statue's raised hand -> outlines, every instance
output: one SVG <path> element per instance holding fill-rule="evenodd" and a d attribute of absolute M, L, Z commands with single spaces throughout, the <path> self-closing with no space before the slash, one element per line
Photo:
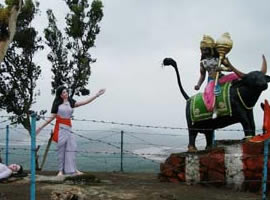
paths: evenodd
<path fill-rule="evenodd" d="M 227 57 L 225 57 L 222 62 L 223 65 L 229 68 L 232 66 L 232 65 Z"/>
<path fill-rule="evenodd" d="M 101 91 L 100 89 L 96 95 L 98 97 L 104 94 L 106 90 L 107 89 L 101 89 Z"/>

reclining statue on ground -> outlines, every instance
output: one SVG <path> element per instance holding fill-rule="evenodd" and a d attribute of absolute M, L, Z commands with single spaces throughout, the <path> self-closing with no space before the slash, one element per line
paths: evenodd
<path fill-rule="evenodd" d="M 265 59 L 263 55 L 263 61 L 261 71 L 253 71 L 246 74 L 241 78 L 243 79 L 233 81 L 228 88 L 228 104 L 232 108 L 228 115 L 218 116 L 215 118 L 209 117 L 204 119 L 200 118 L 196 120 L 193 119 L 196 117 L 193 112 L 195 109 L 195 115 L 198 109 L 191 106 L 196 103 L 195 98 L 197 95 L 190 97 L 187 95 L 181 84 L 179 72 L 177 67 L 177 63 L 171 58 L 165 58 L 163 61 L 163 65 L 166 66 L 171 65 L 175 69 L 177 77 L 178 84 L 181 92 L 187 102 L 186 105 L 186 117 L 188 128 L 189 134 L 189 138 L 188 151 L 191 152 L 197 151 L 195 144 L 196 137 L 199 132 L 205 134 L 206 140 L 206 149 L 211 148 L 213 142 L 214 130 L 219 128 L 223 128 L 230 125 L 237 123 L 241 123 L 246 137 L 255 135 L 255 124 L 253 114 L 253 108 L 262 92 L 268 88 L 268 82 L 270 82 L 270 76 L 266 75 L 267 69 L 267 64 Z"/>

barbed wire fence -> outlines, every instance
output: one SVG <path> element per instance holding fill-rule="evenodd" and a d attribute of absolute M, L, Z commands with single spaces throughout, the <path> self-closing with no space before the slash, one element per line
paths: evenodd
<path fill-rule="evenodd" d="M 170 153 L 186 151 L 188 143 L 187 144 L 188 133 L 184 133 L 180 131 L 188 131 L 188 128 L 184 127 L 157 126 L 151 125 L 145 125 L 110 121 L 87 119 L 72 118 L 74 122 L 83 122 L 105 125 L 113 125 L 114 129 L 73 129 L 71 133 L 77 138 L 79 147 L 77 154 L 78 165 L 87 166 L 88 170 L 93 170 L 97 166 L 98 170 L 115 171 L 119 171 L 119 166 L 121 154 L 121 142 L 123 143 L 124 165 L 126 171 L 148 170 L 157 171 L 159 170 L 159 164 L 165 160 L 169 155 Z M 10 133 L 11 136 L 16 134 L 16 138 L 10 138 L 9 141 L 11 147 L 9 149 L 10 159 L 16 161 L 12 157 L 19 159 L 20 157 L 29 155 L 30 148 L 29 144 L 30 140 L 29 134 L 22 128 L 13 125 L 9 125 Z M 52 146 L 48 153 L 48 160 L 45 165 L 45 169 L 49 170 L 57 168 L 56 150 L 55 146 Z M 44 153 L 49 136 L 47 134 L 41 138 L 37 137 L 36 142 L 42 146 L 37 155 L 40 159 Z M 0 116 L 1 121 L 0 126 L 0 130 L 2 133 L 0 138 L 4 143 L 4 131 L 7 127 L 1 127 L 1 124 L 8 122 L 8 116 Z M 224 132 L 241 132 L 243 135 L 243 129 L 219 129 L 215 132 L 221 131 Z M 196 141 L 198 143 L 205 141 L 204 135 L 199 135 Z M 55 123 L 50 123 L 51 128 L 44 129 L 43 132 L 50 133 Z M 124 132 L 124 141 L 120 141 L 121 132 Z M 154 132 L 152 131 L 158 129 L 163 131 L 166 133 Z M 3 155 L 6 150 L 3 146 L 0 149 Z M 27 164 L 29 160 L 23 158 L 23 162 Z M 29 147 L 27 148 L 21 148 L 17 145 L 23 146 L 24 145 Z M 45 120 L 49 118 L 45 116 L 40 119 Z M 25 140 L 18 139 L 23 135 Z M 168 144 L 173 141 L 174 145 Z M 262 131 L 261 128 L 255 131 Z M 158 140 L 160 141 L 158 143 L 154 142 Z M 116 125 L 118 130 L 115 130 Z M 182 142 L 177 143 L 178 140 Z M 143 129 L 142 131 L 137 129 Z M 186 137 L 184 141 L 182 139 Z"/>
<path fill-rule="evenodd" d="M 74 118 L 73 121 L 90 122 L 95 123 L 116 125 L 122 128 L 114 129 L 91 130 L 89 129 L 73 129 L 70 133 L 79 140 L 80 150 L 73 151 L 80 157 L 80 164 L 87 166 L 85 171 L 93 171 L 93 165 L 98 166 L 98 171 L 119 171 L 119 159 L 120 161 L 120 171 L 123 171 L 123 153 L 125 156 L 125 170 L 129 166 L 133 167 L 139 163 L 145 163 L 135 170 L 141 169 L 145 172 L 149 169 L 154 169 L 159 172 L 160 163 L 164 161 L 171 153 L 180 152 L 184 152 L 187 145 L 187 141 L 181 143 L 179 146 L 165 145 L 152 138 L 154 136 L 162 137 L 163 143 L 165 138 L 172 137 L 175 142 L 175 137 L 188 137 L 186 133 L 179 133 L 179 130 L 189 131 L 189 128 L 177 127 L 161 126 L 145 125 L 98 120 L 78 119 Z M 30 186 L 31 196 L 34 196 L 36 183 L 35 177 L 36 171 L 39 167 L 38 162 L 39 155 L 38 155 L 41 145 L 36 146 L 36 142 L 43 144 L 50 143 L 51 135 L 49 140 L 44 138 L 40 138 L 36 139 L 36 116 L 32 114 L 31 121 L 31 134 L 25 132 L 25 130 L 12 124 L 6 124 L 6 127 L 1 127 L 1 125 L 8 122 L 7 116 L 0 116 L 0 119 L 5 118 L 0 124 L 0 132 L 4 133 L 6 129 L 6 145 L 1 144 L 4 140 L 3 134 L 0 134 L 0 159 L 2 152 L 6 152 L 6 164 L 8 164 L 8 155 L 12 155 L 12 157 L 18 157 L 21 164 L 27 165 L 31 159 L 31 177 Z M 56 150 L 55 146 L 48 151 L 51 158 L 47 163 L 50 163 L 49 170 L 56 169 L 57 164 L 56 157 Z M 265 159 L 263 173 L 263 195 L 266 195 L 267 175 L 267 159 Z M 238 153 L 230 153 L 230 157 L 242 159 L 251 158 L 257 158 L 258 155 L 242 155 Z M 218 183 L 226 184 L 225 180 L 214 180 L 201 180 L 198 182 L 203 184 Z M 237 181 L 240 183 L 261 183 L 260 178 L 255 178 L 242 181 Z M 220 131 L 241 132 L 241 134 L 248 130 L 236 129 L 217 129 L 216 132 Z M 268 147 L 269 143 L 268 139 L 264 144 L 265 149 L 264 154 L 264 158 L 269 158 Z M 159 153 L 147 152 L 147 148 L 155 148 L 159 150 Z M 167 133 L 155 133 L 149 129 L 161 129 Z M 10 131 L 17 134 L 16 138 L 10 138 Z M 197 143 L 206 139 L 203 137 L 198 137 Z M 258 129 L 255 133 L 263 133 L 263 129 Z M 138 131 L 134 128 L 143 128 L 144 132 Z M 31 147 L 29 144 L 28 136 L 31 136 Z M 115 162 L 118 169 L 111 167 Z M 177 133 L 169 133 L 167 131 L 177 131 Z M 169 170 L 173 170 L 174 166 L 169 166 Z M 45 129 L 44 131 L 52 132 L 51 129 Z M 107 133 L 107 135 L 100 136 L 101 133 Z M 32 158 L 25 159 L 30 154 Z M 53 127 L 55 123 L 48 123 Z M 41 120 L 46 120 L 46 117 L 42 117 Z M 20 136 L 25 136 L 22 141 Z M 129 127 L 128 130 L 122 127 Z M 203 129 L 208 131 L 213 129 Z M 148 166 L 145 165 L 147 160 Z M 235 180 L 234 184 L 238 184 Z M 122 140 L 119 142 L 119 137 Z M 102 162 L 104 167 L 101 167 Z M 125 149 L 123 147 L 125 143 Z M 182 166 L 177 166 L 181 168 Z"/>

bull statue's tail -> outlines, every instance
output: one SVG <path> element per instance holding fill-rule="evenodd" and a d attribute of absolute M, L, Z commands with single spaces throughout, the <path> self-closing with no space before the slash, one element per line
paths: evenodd
<path fill-rule="evenodd" d="M 180 75 L 178 70 L 176 61 L 174 59 L 170 58 L 166 58 L 163 60 L 163 64 L 164 66 L 168 66 L 170 65 L 175 69 L 178 83 L 179 88 L 182 94 L 187 101 L 190 98 L 186 93 L 182 86 L 180 78 Z"/>

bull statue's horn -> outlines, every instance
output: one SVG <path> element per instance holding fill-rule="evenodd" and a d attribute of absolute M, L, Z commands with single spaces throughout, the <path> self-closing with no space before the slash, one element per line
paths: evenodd
<path fill-rule="evenodd" d="M 267 70 L 267 63 L 264 55 L 262 55 L 263 60 L 262 64 L 261 71 L 263 74 L 266 74 Z"/>

